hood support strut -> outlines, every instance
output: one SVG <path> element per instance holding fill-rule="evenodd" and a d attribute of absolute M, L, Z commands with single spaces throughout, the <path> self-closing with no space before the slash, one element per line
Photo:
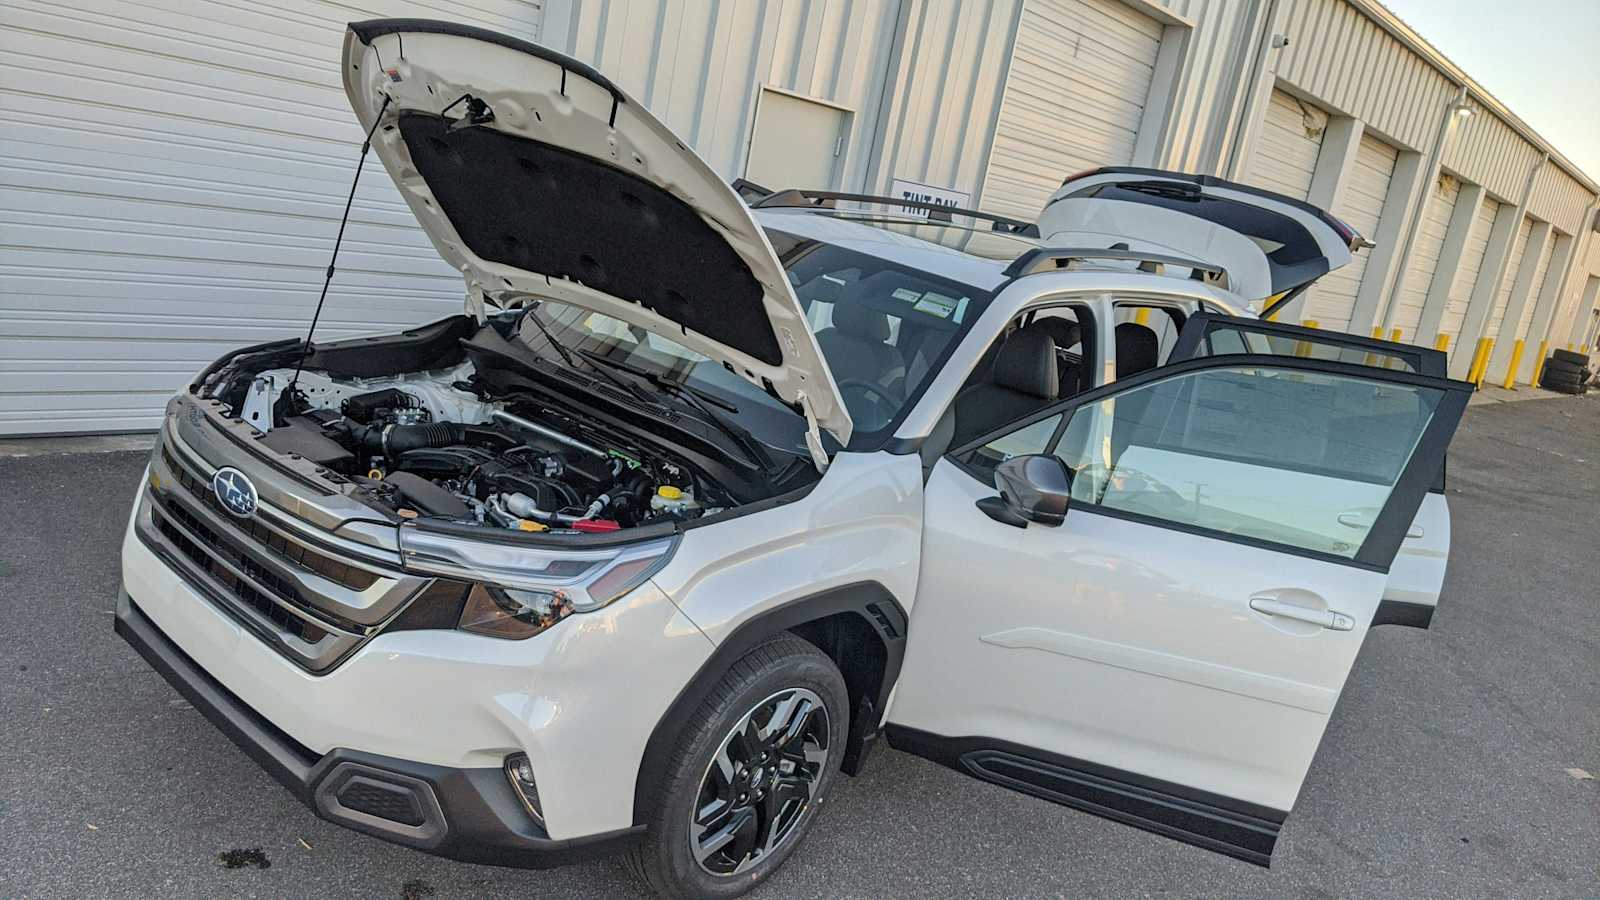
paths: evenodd
<path fill-rule="evenodd" d="M 289 396 L 293 396 L 306 359 L 312 351 L 312 340 L 335 270 L 335 265 L 363 167 L 371 146 L 371 140 L 390 102 L 389 98 L 385 96 L 382 107 L 365 137 L 360 152 L 357 165 L 325 275 L 324 283 L 293 374 L 285 391 Z"/>

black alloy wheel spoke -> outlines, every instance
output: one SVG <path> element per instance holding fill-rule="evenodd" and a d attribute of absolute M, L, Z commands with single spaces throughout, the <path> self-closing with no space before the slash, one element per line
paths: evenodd
<path fill-rule="evenodd" d="M 698 804 L 691 816 L 691 849 L 700 866 L 714 875 L 732 875 L 752 867 L 792 834 L 810 806 L 828 758 L 828 716 L 819 696 L 809 690 L 796 688 L 774 694 L 752 709 L 731 730 L 708 765 L 700 788 Z"/>

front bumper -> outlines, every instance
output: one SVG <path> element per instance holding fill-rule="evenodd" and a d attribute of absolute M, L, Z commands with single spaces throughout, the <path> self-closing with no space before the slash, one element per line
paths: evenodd
<path fill-rule="evenodd" d="M 319 756 L 268 722 L 195 664 L 123 591 L 117 603 L 115 630 L 192 705 L 320 817 L 352 829 L 436 855 L 469 862 L 528 868 L 544 868 L 606 856 L 626 848 L 644 833 L 644 825 L 566 840 L 551 839 L 529 818 L 500 768 L 455 768 L 392 758 L 340 748 Z"/>

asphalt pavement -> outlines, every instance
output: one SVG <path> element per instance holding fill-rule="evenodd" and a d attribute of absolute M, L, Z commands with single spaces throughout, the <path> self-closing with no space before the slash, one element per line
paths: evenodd
<path fill-rule="evenodd" d="M 1600 780 L 1600 716 L 1600 400 L 1562 399 L 1473 407 L 1456 439 L 1448 471 L 1454 550 L 1441 608 L 1430 631 L 1384 626 L 1369 636 L 1268 871 L 969 779 L 909 755 L 879 748 L 863 777 L 841 781 L 815 832 L 759 897 L 1519 897 L 1600 898 Z M 117 545 L 146 454 L 106 451 L 0 459 L 0 897 L 221 897 L 635 897 L 633 886 L 614 862 L 532 872 L 456 864 L 383 843 L 316 819 L 188 705 L 111 632 L 119 576 Z"/>

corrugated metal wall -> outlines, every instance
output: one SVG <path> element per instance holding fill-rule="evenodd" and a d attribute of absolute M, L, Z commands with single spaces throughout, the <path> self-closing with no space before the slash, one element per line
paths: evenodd
<path fill-rule="evenodd" d="M 1162 7 L 1194 24 L 1194 31 L 1174 95 L 1174 108 L 1162 165 L 1183 171 L 1215 173 L 1237 130 L 1237 113 L 1243 98 L 1239 89 L 1254 60 L 1260 19 L 1265 13 L 1265 4 L 1248 0 L 1163 0 Z"/>
<path fill-rule="evenodd" d="M 876 123 L 880 115 L 885 75 L 892 58 L 899 0 L 602 0 L 551 3 L 546 41 L 606 73 L 687 141 L 717 170 L 730 179 L 742 175 L 757 94 L 763 84 L 848 107 L 854 113 L 842 171 L 842 189 L 857 190 L 865 186 Z"/>
<path fill-rule="evenodd" d="M 1529 172 L 1542 155 L 1538 149 L 1519 135 L 1505 121 L 1485 110 L 1480 109 L 1459 126 L 1455 139 L 1447 146 L 1442 163 L 1467 181 L 1482 185 L 1500 202 L 1520 203 Z"/>
<path fill-rule="evenodd" d="M 1323 101 L 1330 109 L 1362 120 L 1405 149 L 1416 151 L 1431 147 L 1445 109 L 1455 94 L 1454 86 L 1441 73 L 1344 0 L 1285 0 L 1283 30 L 1289 40 L 1278 62 L 1277 77 Z"/>
<path fill-rule="evenodd" d="M 1554 164 L 1546 164 L 1536 177 L 1529 203 L 1529 212 L 1552 224 L 1559 230 L 1568 234 L 1575 234 L 1582 226 L 1583 213 L 1596 198 L 1581 183 Z"/>
<path fill-rule="evenodd" d="M 868 187 L 872 192 L 887 192 L 891 179 L 898 177 L 972 193 L 978 204 L 989 155 L 989 146 L 1001 105 L 1022 0 L 996 0 L 990 3 L 962 4 L 906 0 L 904 38 L 889 79 L 890 95 L 879 143 L 879 164 Z"/>

